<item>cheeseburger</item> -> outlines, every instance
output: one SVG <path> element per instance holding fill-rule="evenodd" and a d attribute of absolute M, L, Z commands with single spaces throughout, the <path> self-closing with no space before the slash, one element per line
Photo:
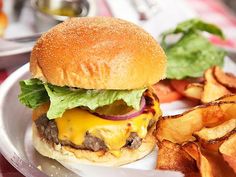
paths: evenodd
<path fill-rule="evenodd" d="M 155 145 L 155 141 L 152 133 L 156 122 L 161 114 L 157 97 L 150 87 L 164 77 L 166 68 L 166 57 L 162 49 L 150 35 L 138 26 L 120 19 L 104 17 L 94 17 L 90 18 L 72 18 L 54 27 L 43 35 L 36 43 L 31 54 L 30 63 L 30 70 L 32 74 L 32 79 L 20 81 L 21 91 L 19 98 L 20 102 L 33 109 L 32 119 L 33 145 L 40 154 L 58 160 L 64 160 L 76 162 L 89 163 L 111 166 L 117 166 L 132 162 L 143 157 L 152 151 Z"/>

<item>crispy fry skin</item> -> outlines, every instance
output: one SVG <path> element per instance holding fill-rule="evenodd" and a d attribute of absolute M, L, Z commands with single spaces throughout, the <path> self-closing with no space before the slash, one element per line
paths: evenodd
<path fill-rule="evenodd" d="M 197 167 L 197 165 L 195 161 L 189 154 L 184 151 L 180 145 L 176 144 L 166 140 L 163 140 L 159 145 L 159 149 L 158 153 L 159 155 L 157 161 L 157 167 L 158 169 L 167 170 L 171 170 L 180 171 L 186 175 L 184 176 L 191 177 L 200 177 L 199 171 Z"/>
<path fill-rule="evenodd" d="M 231 88 L 236 89 L 236 76 L 230 73 L 225 73 L 220 67 L 216 66 L 213 69 L 213 74 L 215 78 L 219 83 L 228 88 Z"/>
<path fill-rule="evenodd" d="M 235 175 L 233 171 L 222 158 L 222 157 L 218 152 L 214 152 L 208 151 L 202 148 L 196 143 L 192 142 L 189 142 L 185 144 L 181 147 L 194 159 L 195 159 L 199 169 L 202 177 L 226 177 L 224 176 L 230 177 L 234 177 Z"/>
<path fill-rule="evenodd" d="M 216 102 L 225 101 L 229 102 L 232 101 L 236 101 L 236 94 L 230 94 L 223 96 L 220 98 L 216 100 Z"/>
<path fill-rule="evenodd" d="M 224 160 L 228 162 L 228 163 L 234 171 L 236 174 L 236 131 L 234 134 L 230 136 L 228 140 L 227 140 L 220 146 L 219 151 L 223 156 Z"/>
<path fill-rule="evenodd" d="M 204 85 L 199 83 L 191 83 L 188 85 L 187 86 L 184 91 L 185 96 L 190 98 L 200 100 L 202 96 L 203 92 L 203 89 Z"/>
<path fill-rule="evenodd" d="M 181 114 L 172 116 L 168 116 L 160 118 L 156 126 L 156 130 L 154 134 L 158 141 L 159 153 L 157 163 L 157 168 L 168 170 L 177 170 L 182 172 L 187 176 L 199 175 L 203 177 L 236 177 L 236 95 L 228 95 L 222 97 L 215 101 L 194 108 Z M 193 160 L 199 171 L 198 173 L 194 166 Z"/>
<path fill-rule="evenodd" d="M 197 165 L 200 170 L 200 173 L 202 177 L 213 177 L 213 170 L 208 160 L 207 159 L 202 153 L 198 145 L 192 142 L 188 142 L 187 144 L 183 145 L 183 149 L 195 160 L 196 160 Z"/>
<path fill-rule="evenodd" d="M 193 136 L 195 136 L 197 140 L 201 145 L 203 147 L 211 151 L 215 151 L 217 152 L 221 144 L 226 140 L 233 134 L 236 133 L 236 119 L 231 119 L 215 127 L 209 128 L 204 128 L 199 131 L 193 133 Z"/>
<path fill-rule="evenodd" d="M 189 83 L 185 88 L 184 92 L 183 92 L 185 96 L 191 99 L 194 99 L 199 100 L 203 103 L 207 103 L 213 101 L 230 94 L 232 93 L 236 93 L 236 76 L 230 73 L 225 73 L 220 67 L 216 66 L 215 67 L 209 68 L 204 74 L 204 83 L 194 82 Z"/>
<path fill-rule="evenodd" d="M 213 73 L 213 69 L 211 68 L 207 70 L 204 75 L 205 80 L 204 89 L 201 100 L 203 103 L 207 103 L 218 99 L 219 98 L 223 96 L 231 93 L 230 91 L 219 83 L 217 81 L 214 77 Z"/>
<path fill-rule="evenodd" d="M 181 114 L 172 116 L 161 117 L 157 123 L 156 131 L 155 135 L 158 140 L 161 141 L 165 139 L 175 143 L 182 143 L 188 141 L 194 141 L 193 133 L 200 130 L 204 127 L 209 127 L 216 126 L 228 120 L 236 117 L 236 102 L 232 101 L 233 102 L 214 102 L 199 106 L 192 109 Z"/>

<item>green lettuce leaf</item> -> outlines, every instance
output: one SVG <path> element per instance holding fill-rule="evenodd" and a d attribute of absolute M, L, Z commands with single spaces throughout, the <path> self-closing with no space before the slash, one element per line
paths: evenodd
<path fill-rule="evenodd" d="M 42 103 L 50 101 L 50 107 L 47 113 L 47 117 L 50 119 L 61 117 L 66 110 L 74 108 L 79 106 L 83 106 L 87 107 L 92 110 L 94 110 L 99 107 L 106 105 L 112 104 L 115 100 L 123 100 L 128 106 L 132 106 L 133 108 L 138 110 L 140 106 L 141 97 L 146 88 L 142 89 L 130 90 L 95 90 L 77 89 L 73 89 L 66 87 L 62 87 L 54 86 L 50 84 L 43 83 L 37 79 L 31 79 L 29 80 L 21 81 L 20 84 L 21 88 L 21 92 L 19 96 L 21 103 L 31 108 L 35 108 L 42 104 Z"/>
<path fill-rule="evenodd" d="M 199 19 L 189 19 L 191 20 L 187 20 L 178 24 L 175 29 L 171 29 L 162 33 L 162 42 L 165 42 L 165 38 L 169 35 L 174 34 L 183 33 L 187 34 L 185 33 L 193 32 L 204 31 L 209 33 L 220 37 L 224 39 L 225 37 L 221 29 L 219 29 L 216 25 L 208 23 L 205 22 Z"/>
<path fill-rule="evenodd" d="M 186 77 L 200 77 L 203 75 L 204 71 L 211 67 L 215 65 L 222 66 L 224 61 L 225 53 L 224 51 L 218 48 L 213 45 L 204 37 L 195 33 L 188 33 L 179 41 L 172 47 L 167 50 L 166 51 L 166 55 L 168 56 L 167 73 L 167 78 L 172 79 L 183 79 Z"/>
<path fill-rule="evenodd" d="M 162 41 L 161 43 L 166 53 L 168 59 L 167 70 L 167 79 L 183 79 L 187 77 L 198 77 L 202 76 L 205 70 L 215 65 L 222 66 L 225 58 L 226 52 L 210 43 L 207 38 L 203 36 L 200 32 L 203 31 L 216 35 L 222 38 L 224 38 L 222 31 L 216 26 L 212 24 L 206 23 L 198 19 L 192 19 L 181 23 L 174 29 L 167 31 L 162 34 Z M 182 34 L 181 38 L 176 42 L 168 46 L 165 41 L 167 36 L 173 34 L 178 34 L 180 33 Z"/>
<path fill-rule="evenodd" d="M 30 80 L 26 80 L 20 81 L 20 84 L 21 92 L 18 97 L 20 102 L 26 106 L 33 109 L 41 105 L 41 104 L 46 102 L 49 101 L 49 98 L 47 93 L 43 84 L 40 80 L 36 79 L 28 79 Z"/>
<path fill-rule="evenodd" d="M 50 107 L 47 113 L 47 117 L 50 119 L 56 118 L 62 116 L 66 109 L 71 109 L 80 106 L 85 106 L 92 110 L 94 110 L 99 107 L 106 105 L 112 104 L 114 101 L 119 100 L 124 100 L 128 106 L 132 106 L 133 108 L 138 110 L 140 105 L 140 101 L 143 93 L 146 89 L 132 90 L 92 90 L 78 89 L 74 89 L 73 92 L 70 88 L 66 87 L 61 87 L 53 86 L 49 84 L 45 84 L 45 87 L 48 93 L 51 102 Z"/>

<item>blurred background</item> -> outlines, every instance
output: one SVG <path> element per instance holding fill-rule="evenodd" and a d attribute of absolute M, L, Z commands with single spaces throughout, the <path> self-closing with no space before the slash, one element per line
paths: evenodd
<path fill-rule="evenodd" d="M 229 40 L 223 42 L 216 38 L 210 39 L 215 42 L 233 50 L 235 48 L 236 34 L 236 20 L 235 16 L 236 8 L 236 0 L 149 0 L 0 0 L 0 69 L 7 68 L 14 68 L 14 66 L 18 66 L 28 61 L 30 51 L 36 39 L 44 32 L 53 26 L 65 20 L 70 17 L 101 16 L 113 16 L 131 21 L 141 26 L 150 33 L 157 39 L 159 34 L 165 30 L 175 26 L 179 22 L 192 17 L 200 17 L 209 22 L 214 23 L 222 28 Z"/>

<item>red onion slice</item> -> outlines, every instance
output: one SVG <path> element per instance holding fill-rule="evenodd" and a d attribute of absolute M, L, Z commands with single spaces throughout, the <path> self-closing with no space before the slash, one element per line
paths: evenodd
<path fill-rule="evenodd" d="M 130 119 L 139 115 L 142 114 L 146 105 L 145 99 L 143 96 L 141 99 L 140 105 L 140 109 L 137 111 L 132 111 L 126 114 L 120 115 L 104 115 L 96 113 L 92 113 L 102 118 L 109 120 L 119 121 L 120 120 L 125 120 Z"/>

